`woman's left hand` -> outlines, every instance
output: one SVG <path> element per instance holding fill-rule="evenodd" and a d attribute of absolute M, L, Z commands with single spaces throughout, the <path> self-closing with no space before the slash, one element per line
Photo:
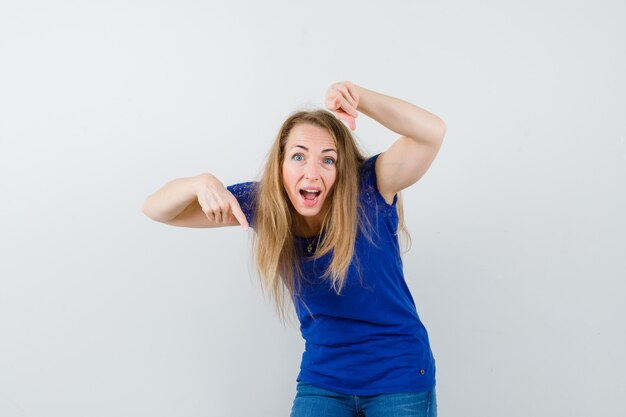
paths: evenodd
<path fill-rule="evenodd" d="M 358 117 L 357 109 L 359 101 L 359 98 L 356 86 L 349 81 L 345 81 L 332 84 L 326 93 L 325 102 L 326 107 L 334 113 L 337 118 L 347 123 L 348 127 L 352 130 L 356 130 L 356 123 L 355 118 Z"/>

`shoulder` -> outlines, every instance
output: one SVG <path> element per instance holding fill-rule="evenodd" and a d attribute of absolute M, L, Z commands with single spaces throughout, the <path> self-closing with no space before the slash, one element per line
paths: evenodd
<path fill-rule="evenodd" d="M 256 208 L 256 199 L 259 186 L 259 182 L 255 181 L 250 181 L 248 182 L 238 183 L 226 186 L 226 189 L 231 192 L 236 199 L 245 215 L 250 226 L 253 227 L 254 221 L 254 215 Z"/>
<path fill-rule="evenodd" d="M 229 185 L 226 188 L 239 200 L 240 198 L 245 199 L 252 199 L 255 195 L 258 188 L 258 182 L 254 181 L 249 181 L 251 182 L 246 182 Z"/>
<path fill-rule="evenodd" d="M 377 167 L 380 154 L 379 153 L 369 157 L 362 163 L 360 171 L 360 184 L 361 192 L 365 198 L 368 198 L 372 202 L 385 208 L 390 207 L 395 207 L 397 199 L 397 195 L 383 196 L 380 191 L 379 187 L 378 174 L 379 171 Z"/>

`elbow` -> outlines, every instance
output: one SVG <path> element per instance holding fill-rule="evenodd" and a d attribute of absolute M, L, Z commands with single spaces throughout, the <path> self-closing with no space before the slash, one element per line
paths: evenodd
<path fill-rule="evenodd" d="M 446 133 L 446 126 L 445 122 L 441 119 L 437 118 L 429 125 L 428 134 L 423 138 L 428 138 L 428 142 L 436 146 L 441 146 Z"/>
<path fill-rule="evenodd" d="M 439 126 L 438 128 L 440 140 L 443 141 L 444 136 L 445 137 L 447 129 L 447 124 L 443 121 L 444 120 L 439 118 Z"/>
<path fill-rule="evenodd" d="M 157 220 L 156 219 L 151 213 L 150 208 L 148 204 L 148 199 L 147 199 L 142 203 L 141 208 L 141 212 L 149 218 L 153 220 Z"/>
<path fill-rule="evenodd" d="M 142 206 L 141 211 L 143 214 L 144 215 L 149 218 L 153 220 L 155 219 L 149 214 L 149 213 L 146 209 L 146 208 Z"/>

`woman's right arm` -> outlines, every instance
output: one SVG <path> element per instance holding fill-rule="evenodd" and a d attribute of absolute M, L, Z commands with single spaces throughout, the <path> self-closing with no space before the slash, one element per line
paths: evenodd
<path fill-rule="evenodd" d="M 142 212 L 153 220 L 174 226 L 200 228 L 206 228 L 241 225 L 245 232 L 248 227 L 247 220 L 236 199 L 214 175 L 205 173 L 197 176 L 172 180 L 147 198 L 142 207 Z"/>

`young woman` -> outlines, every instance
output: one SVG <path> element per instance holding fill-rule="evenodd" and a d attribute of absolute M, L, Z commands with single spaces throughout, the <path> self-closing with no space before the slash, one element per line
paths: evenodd
<path fill-rule="evenodd" d="M 188 227 L 215 227 L 241 225 L 244 230 L 254 228 L 254 254 L 263 287 L 275 300 L 279 316 L 283 320 L 290 305 L 294 304 L 305 345 L 291 417 L 315 416 L 352 417 L 436 416 L 435 361 L 431 351 L 427 332 L 418 315 L 415 304 L 404 278 L 397 231 L 406 232 L 399 192 L 418 181 L 427 171 L 439 150 L 446 130 L 444 122 L 437 116 L 406 101 L 383 95 L 345 81 L 331 85 L 326 94 L 325 105 L 330 110 L 302 111 L 291 114 L 281 127 L 270 151 L 262 178 L 257 182 L 244 182 L 226 187 L 210 173 L 173 180 L 146 199 L 142 211 L 151 218 L 170 225 Z M 365 114 L 402 136 L 385 151 L 370 157 L 363 156 L 346 124 L 353 131 L 358 112 Z"/>

